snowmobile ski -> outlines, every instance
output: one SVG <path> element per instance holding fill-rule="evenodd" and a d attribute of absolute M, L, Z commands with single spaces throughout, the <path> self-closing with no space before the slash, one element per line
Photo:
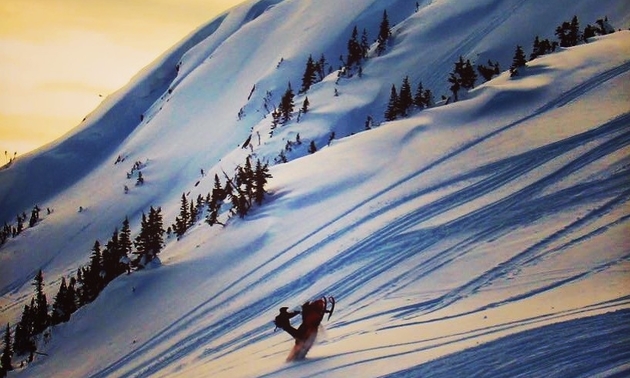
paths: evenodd
<path fill-rule="evenodd" d="M 331 304 L 331 308 L 328 315 L 327 321 L 329 321 L 334 311 L 335 305 L 335 298 L 332 296 L 331 295 L 328 299 L 328 300 Z"/>

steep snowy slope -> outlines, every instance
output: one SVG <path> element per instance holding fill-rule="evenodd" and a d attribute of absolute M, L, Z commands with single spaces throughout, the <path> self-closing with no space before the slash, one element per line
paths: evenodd
<path fill-rule="evenodd" d="M 536 34 L 551 38 L 554 27 L 574 14 L 590 22 L 608 13 L 612 23 L 627 26 L 629 8 L 624 2 L 578 2 L 567 15 L 568 2 L 487 1 L 456 7 L 451 1 L 423 2 L 418 11 L 406 1 L 355 1 L 351 4 L 328 1 L 251 1 L 202 29 L 210 36 L 188 43 L 168 60 L 174 66 L 150 104 L 140 105 L 128 131 L 117 133 L 101 163 L 73 159 L 88 173 L 75 176 L 75 184 L 41 195 L 23 188 L 24 197 L 56 211 L 0 248 L 1 320 L 14 322 L 31 294 L 30 282 L 36 269 L 43 269 L 51 298 L 61 276 L 70 274 L 87 261 L 94 239 L 105 241 L 127 215 L 137 232 L 140 214 L 151 206 L 162 206 L 166 224 L 174 222 L 182 192 L 205 195 L 212 188 L 214 173 L 229 172 L 249 154 L 271 162 L 298 133 L 306 143 L 290 152 L 291 162 L 274 166 L 266 203 L 242 220 L 232 220 L 225 229 L 199 223 L 180 240 L 170 239 L 161 255 L 162 266 L 118 278 L 94 302 L 75 313 L 69 322 L 53 328 L 51 341 L 39 348 L 48 355 L 15 374 L 29 376 L 312 376 L 376 376 L 413 368 L 434 358 L 510 334 L 551 323 L 628 307 L 628 177 L 630 33 L 621 32 L 529 62 L 519 78 L 506 73 L 463 96 L 463 101 L 423 111 L 363 132 L 367 115 L 380 123 L 391 85 L 408 75 L 414 84 L 420 80 L 437 94 L 448 94 L 446 78 L 459 54 L 483 62 L 490 58 L 507 67 L 517 43 L 528 47 Z M 271 118 L 264 107 L 265 99 L 276 105 L 289 80 L 297 90 L 308 54 L 325 54 L 329 62 L 345 50 L 345 44 L 355 23 L 375 34 L 384 8 L 395 25 L 393 39 L 382 57 L 372 51 L 361 76 L 337 79 L 336 71 L 309 90 L 310 113 L 270 133 Z M 274 333 L 270 321 L 280 305 L 293 306 L 324 293 L 338 296 L 339 308 L 328 326 L 327 341 L 316 346 L 306 363 L 286 365 L 283 361 L 291 343 L 286 334 Z M 145 185 L 135 187 L 127 175 L 136 161 L 141 162 Z M 0 184 L 28 171 L 18 162 L 0 175 Z M 53 148 L 23 159 L 31 165 L 60 150 Z M 105 117 L 84 130 L 101 133 L 110 125 Z M 124 89 L 118 106 L 138 104 Z M 321 150 L 310 156 L 305 150 L 312 140 Z M 251 134 L 252 150 L 239 147 Z M 158 71 L 149 69 L 145 80 L 155 80 Z M 618 361 L 602 365 L 604 370 L 618 368 Z M 331 131 L 338 138 L 325 147 Z M 143 87 L 140 78 L 129 88 Z"/>

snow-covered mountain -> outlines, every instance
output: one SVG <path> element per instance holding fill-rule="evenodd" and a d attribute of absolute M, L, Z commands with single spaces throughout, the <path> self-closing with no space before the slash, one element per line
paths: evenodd
<path fill-rule="evenodd" d="M 619 31 L 533 59 L 513 77 L 507 71 L 518 44 L 529 54 L 535 37 L 554 39 L 555 27 L 577 15 L 582 27 L 606 16 L 617 29 L 630 27 L 630 4 L 623 1 L 410 1 L 254 0 L 242 4 L 202 27 L 142 71 L 125 87 L 110 97 L 67 136 L 0 169 L 0 221 L 14 222 L 15 214 L 40 206 L 43 219 L 0 246 L 0 321 L 15 324 L 34 293 L 31 283 L 36 272 L 42 268 L 49 302 L 54 297 L 60 282 L 88 262 L 95 239 L 104 244 L 127 216 L 136 235 L 142 213 L 161 206 L 165 226 L 174 223 L 183 193 L 191 200 L 210 193 L 216 174 L 230 173 L 249 156 L 271 163 L 268 197 L 243 218 L 231 218 L 225 227 L 207 225 L 202 218 L 181 238 L 168 237 L 158 266 L 118 277 L 92 302 L 76 311 L 69 322 L 52 327 L 50 340 L 39 340 L 36 359 L 8 376 L 120 377 L 125 376 L 297 376 L 566 376 L 625 373 L 630 370 L 630 281 L 629 204 L 630 128 L 630 31 Z M 291 307 L 324 294 L 337 297 L 337 309 L 305 362 L 286 364 L 284 360 L 293 342 L 287 334 L 274 331 L 271 321 L 282 304 Z M 391 122 L 383 122 L 391 88 L 408 76 L 414 88 L 420 82 L 435 94 L 437 105 Z M 497 60 L 504 72 L 452 101 L 439 101 L 450 93 L 447 79 L 460 55 L 478 65 Z M 338 69 L 355 25 L 369 34 L 370 49 L 361 71 L 339 76 Z M 271 113 L 290 83 L 296 93 L 294 119 L 273 129 Z M 308 56 L 318 59 L 323 53 L 328 63 L 325 78 L 298 95 Z M 385 9 L 393 31 L 383 54 L 377 54 L 375 40 Z M 310 109 L 297 120 L 297 110 L 308 95 Z M 145 184 L 135 187 L 136 166 L 141 168 Z M 318 150 L 308 153 L 312 141 Z M 289 162 L 278 163 L 281 153 Z"/>

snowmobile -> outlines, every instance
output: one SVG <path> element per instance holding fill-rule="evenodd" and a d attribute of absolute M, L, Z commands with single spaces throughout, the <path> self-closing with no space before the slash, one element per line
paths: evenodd
<path fill-rule="evenodd" d="M 315 341 L 320 325 L 326 313 L 328 313 L 328 321 L 333 314 L 335 306 L 335 298 L 331 296 L 327 297 L 322 297 L 313 301 L 308 301 L 303 304 L 300 311 L 287 311 L 288 307 L 282 307 L 279 314 L 274 321 L 276 328 L 281 328 L 292 336 L 295 340 L 295 344 L 287 357 L 287 361 L 296 361 L 304 359 Z M 290 319 L 299 314 L 302 314 L 302 323 L 297 329 L 290 325 Z M 330 303 L 330 309 L 327 308 Z"/>

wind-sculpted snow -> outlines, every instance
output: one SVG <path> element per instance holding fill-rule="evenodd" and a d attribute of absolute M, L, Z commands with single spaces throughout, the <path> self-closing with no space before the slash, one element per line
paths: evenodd
<path fill-rule="evenodd" d="M 625 376 L 630 370 L 628 364 L 630 345 L 630 311 L 623 310 L 612 313 L 559 323 L 520 333 L 504 338 L 400 372 L 387 375 L 388 378 L 397 378 L 433 376 L 448 377 L 507 377 L 530 376 L 560 377 Z M 522 355 L 522 348 L 537 350 L 537 354 Z M 599 330 L 591 333 L 587 330 Z"/>
<path fill-rule="evenodd" d="M 222 228 L 199 221 L 180 238 L 167 238 L 159 266 L 116 278 L 93 302 L 77 311 L 69 322 L 52 328 L 52 339 L 38 347 L 48 355 L 11 374 L 23 376 L 147 377 L 151 376 L 274 377 L 418 376 L 624 374 L 627 370 L 630 251 L 626 238 L 630 231 L 630 109 L 628 105 L 630 70 L 630 32 L 621 32 L 532 60 L 513 78 L 507 72 L 461 96 L 461 101 L 414 112 L 408 117 L 364 130 L 364 116 L 382 114 L 390 85 L 408 75 L 429 84 L 444 82 L 455 59 L 472 51 L 484 56 L 509 44 L 511 49 L 495 59 L 507 60 L 518 37 L 503 31 L 513 21 L 532 33 L 544 20 L 552 26 L 567 16 L 556 13 L 571 2 L 486 1 L 470 3 L 420 2 L 418 12 L 401 0 L 344 3 L 272 0 L 247 2 L 207 26 L 208 36 L 179 55 L 177 76 L 168 74 L 140 124 L 112 150 L 143 163 L 146 183 L 123 194 L 128 164 L 103 164 L 56 198 L 55 212 L 0 249 L 4 314 L 16 315 L 29 298 L 32 269 L 43 268 L 49 292 L 87 260 L 95 238 L 104 241 L 127 214 L 135 230 L 141 213 L 151 206 L 162 206 L 166 226 L 177 216 L 182 191 L 191 199 L 211 191 L 214 173 L 229 172 L 249 155 L 270 162 L 299 132 L 305 142 L 316 141 L 320 150 L 311 155 L 297 145 L 288 163 L 272 166 L 267 198 L 242 219 L 232 218 Z M 295 89 L 307 55 L 339 53 L 354 22 L 377 26 L 384 3 L 396 25 L 391 43 L 383 56 L 370 55 L 363 76 L 336 80 L 334 72 L 307 92 L 313 108 L 301 118 L 271 130 L 269 117 L 261 111 L 263 98 L 275 98 L 291 79 Z M 304 362 L 285 364 L 293 340 L 286 333 L 274 331 L 272 321 L 280 306 L 294 307 L 322 295 L 335 295 L 338 307 Z M 615 8 L 615 2 L 575 2 L 575 8 L 591 16 L 596 7 Z M 438 34 L 447 24 L 453 35 Z M 87 210 L 77 215 L 77 206 L 86 204 Z M 5 277 L 5 260 L 13 265 Z M 325 144 L 333 130 L 339 135 Z"/>

